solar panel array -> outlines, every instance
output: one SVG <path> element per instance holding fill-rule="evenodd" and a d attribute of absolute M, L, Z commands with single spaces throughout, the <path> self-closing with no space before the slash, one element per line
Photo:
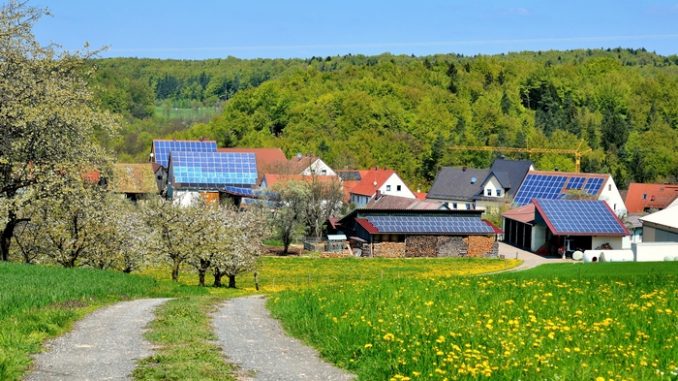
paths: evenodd
<path fill-rule="evenodd" d="M 255 153 L 210 152 L 190 152 L 172 151 L 171 158 L 170 178 L 181 188 L 210 188 L 222 189 L 227 186 L 255 185 L 257 178 Z"/>
<path fill-rule="evenodd" d="M 373 216 L 366 216 L 370 223 L 376 227 L 380 233 L 411 233 L 434 234 L 450 233 L 465 234 L 493 234 L 494 230 L 487 224 L 477 217 L 459 216 L 442 216 L 402 215 L 377 215 Z"/>
<path fill-rule="evenodd" d="M 227 192 L 231 193 L 232 194 L 251 197 L 255 195 L 254 190 L 251 188 L 242 187 L 230 186 L 225 186 L 223 189 Z"/>
<path fill-rule="evenodd" d="M 565 198 L 568 190 L 582 190 L 591 195 L 597 195 L 603 184 L 605 178 L 597 177 L 571 176 L 564 174 L 539 174 L 533 173 L 527 175 L 515 197 L 515 205 L 522 206 L 527 204 L 533 199 L 547 199 L 552 200 Z"/>
<path fill-rule="evenodd" d="M 551 223 L 556 230 L 554 234 L 568 233 L 573 234 L 625 234 L 624 228 L 614 214 L 609 208 L 604 201 L 580 200 L 539 200 L 537 201 L 545 215 L 544 217 Z"/>
<path fill-rule="evenodd" d="M 153 143 L 154 162 L 166 167 L 167 167 L 170 153 L 175 151 L 192 152 L 217 152 L 217 145 L 215 141 L 176 141 L 154 140 Z"/>

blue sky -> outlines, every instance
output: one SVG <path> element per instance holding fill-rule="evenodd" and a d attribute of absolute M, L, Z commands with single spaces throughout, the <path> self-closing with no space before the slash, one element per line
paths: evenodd
<path fill-rule="evenodd" d="M 42 19 L 34 30 L 42 43 L 57 43 L 69 50 L 78 50 L 87 41 L 92 48 L 108 47 L 102 57 L 122 56 L 193 59 L 233 56 L 244 58 L 271 57 L 305 57 L 344 54 L 375 54 L 382 53 L 427 55 L 436 53 L 489 54 L 513 51 L 610 47 L 644 48 L 665 55 L 678 54 L 678 1 L 489 1 L 433 1 L 420 0 L 364 1 L 206 0 L 181 1 L 177 0 L 32 0 L 30 5 L 50 8 L 52 16 Z"/>

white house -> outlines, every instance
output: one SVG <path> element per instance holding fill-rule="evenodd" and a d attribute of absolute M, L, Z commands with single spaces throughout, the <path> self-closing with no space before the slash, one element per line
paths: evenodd
<path fill-rule="evenodd" d="M 359 171 L 360 179 L 356 181 L 344 181 L 344 190 L 347 195 L 350 202 L 359 207 L 363 207 L 373 198 L 378 194 L 397 196 L 412 199 L 416 198 L 415 194 L 411 191 L 395 171 L 386 169 L 372 169 L 368 170 L 363 170 Z"/>

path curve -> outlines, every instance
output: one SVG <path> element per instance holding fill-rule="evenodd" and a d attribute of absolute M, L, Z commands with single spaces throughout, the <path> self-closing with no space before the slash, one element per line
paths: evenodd
<path fill-rule="evenodd" d="M 244 372 L 240 379 L 246 380 L 267 381 L 329 381 L 354 380 L 353 376 L 321 360 L 316 351 L 308 347 L 298 340 L 290 337 L 285 333 L 278 321 L 272 318 L 265 306 L 265 299 L 262 295 L 229 299 L 213 315 L 213 323 L 219 342 L 230 362 L 240 366 Z"/>
<path fill-rule="evenodd" d="M 26 380 L 30 381 L 65 380 L 129 380 L 136 365 L 136 361 L 151 355 L 152 347 L 143 337 L 144 328 L 154 317 L 154 309 L 169 299 L 156 298 L 121 302 L 94 312 L 75 324 L 74 329 L 69 333 L 50 341 L 46 345 L 46 351 L 35 356 L 33 370 Z"/>
<path fill-rule="evenodd" d="M 503 242 L 499 242 L 499 254 L 504 256 L 507 259 L 519 259 L 523 261 L 519 266 L 505 270 L 502 270 L 496 273 L 520 271 L 527 270 L 544 264 L 557 263 L 575 263 L 570 260 L 563 260 L 562 258 L 544 257 L 534 253 L 517 248 Z"/>

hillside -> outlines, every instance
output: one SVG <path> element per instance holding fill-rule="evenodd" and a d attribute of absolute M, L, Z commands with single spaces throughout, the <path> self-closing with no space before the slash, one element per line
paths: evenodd
<path fill-rule="evenodd" d="M 629 181 L 672 181 L 678 178 L 678 159 L 674 153 L 678 148 L 678 57 L 663 57 L 642 50 L 614 49 L 514 53 L 505 55 L 466 57 L 451 55 L 417 57 L 384 55 L 331 57 L 306 60 L 231 60 L 229 64 L 215 65 L 209 61 L 105 60 L 96 63 L 113 78 L 130 78 L 155 90 L 155 103 L 223 100 L 223 112 L 208 122 L 195 124 L 190 128 L 166 129 L 161 125 L 154 130 L 137 129 L 135 139 L 119 146 L 120 151 L 136 158 L 133 144 L 166 134 L 180 138 L 207 137 L 217 139 L 220 145 L 281 146 L 289 156 L 297 152 L 318 154 L 336 168 L 384 166 L 394 168 L 416 187 L 426 189 L 440 165 L 488 165 L 495 155 L 487 153 L 461 153 L 444 148 L 454 144 L 577 148 L 590 147 L 593 151 L 585 156 L 582 170 L 611 172 L 622 186 Z M 226 93 L 215 93 L 216 76 L 248 71 L 265 71 L 266 75 Z M 574 165 L 572 157 L 556 155 L 532 156 L 540 169 L 572 170 Z M 181 90 L 168 97 L 162 90 L 167 68 L 175 66 L 183 83 Z M 203 72 L 209 74 L 201 96 L 188 95 L 187 84 L 197 80 Z M 115 81 L 108 81 L 109 89 L 116 89 Z M 144 120 L 131 118 L 137 125 Z"/>

